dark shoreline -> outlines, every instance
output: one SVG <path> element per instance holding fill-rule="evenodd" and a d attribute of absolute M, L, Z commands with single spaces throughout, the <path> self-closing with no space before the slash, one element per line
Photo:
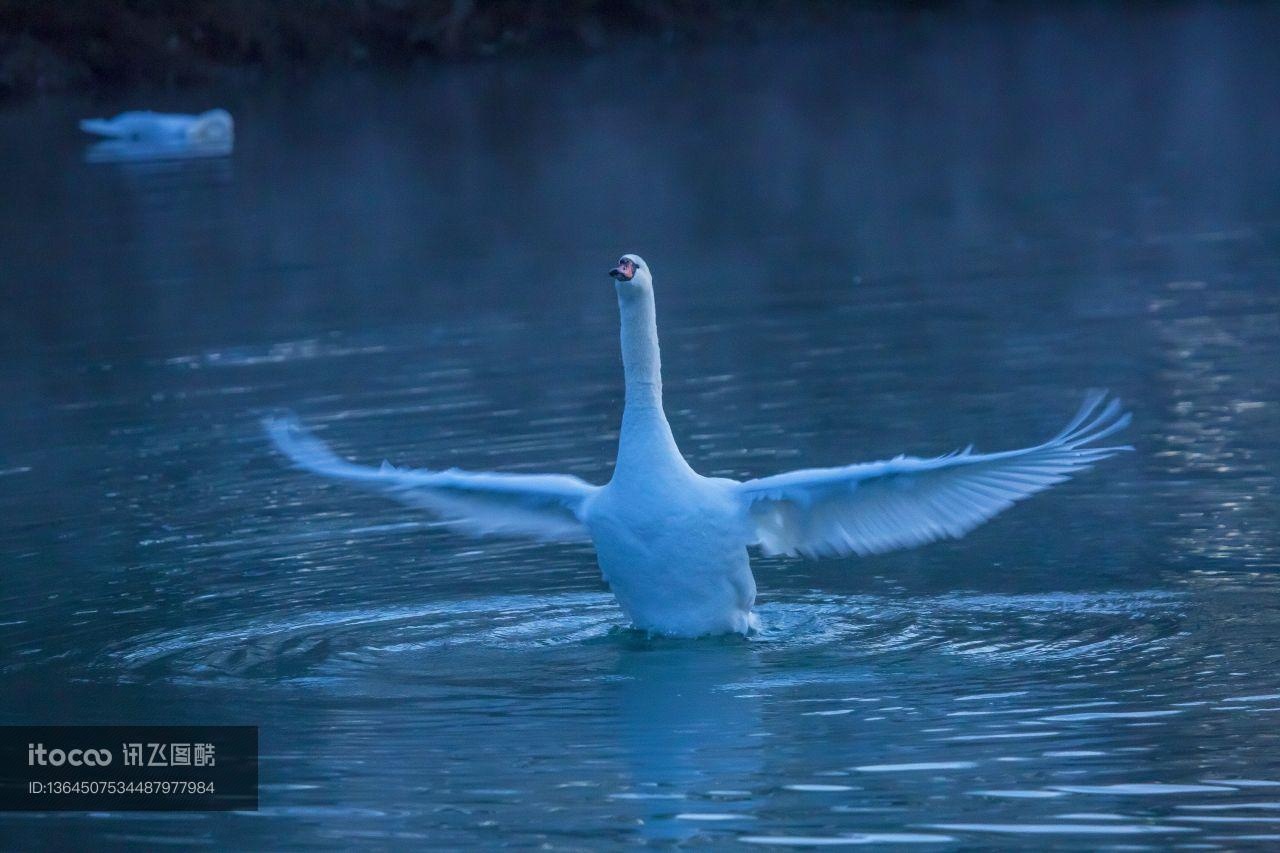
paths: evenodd
<path fill-rule="evenodd" d="M 582 0 L 568 3 L 465 0 L 279 0 L 258 3 L 207 0 L 0 0 L 0 100 L 57 92 L 107 93 L 132 88 L 171 89 L 343 68 L 397 68 L 419 63 L 476 60 L 505 55 L 600 53 L 636 42 L 702 44 L 843 27 L 878 9 L 935 4 L 842 3 L 830 0 Z"/>

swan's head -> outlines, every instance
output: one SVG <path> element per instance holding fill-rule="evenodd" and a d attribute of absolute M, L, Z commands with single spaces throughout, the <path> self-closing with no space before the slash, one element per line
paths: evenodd
<path fill-rule="evenodd" d="M 616 280 L 619 291 L 639 290 L 652 287 L 651 274 L 644 260 L 635 254 L 625 254 L 619 259 L 615 268 L 610 271 L 609 275 Z"/>
<path fill-rule="evenodd" d="M 191 125 L 188 131 L 189 141 L 200 144 L 231 142 L 234 135 L 234 123 L 232 117 L 225 109 L 213 109 L 200 114 Z"/>

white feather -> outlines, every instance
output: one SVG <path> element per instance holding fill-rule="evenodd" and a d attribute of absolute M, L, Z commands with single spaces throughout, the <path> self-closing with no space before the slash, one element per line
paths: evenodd
<path fill-rule="evenodd" d="M 975 454 L 970 449 L 931 459 L 900 456 L 892 460 L 834 468 L 800 470 L 741 483 L 738 491 L 754 523 L 758 543 L 766 553 L 817 557 L 877 553 L 912 547 L 943 538 L 958 538 L 1009 507 L 1128 447 L 1087 447 L 1125 427 L 1131 419 L 1113 399 L 1099 411 L 1105 394 L 1097 392 L 1089 396 L 1076 416 L 1064 430 L 1046 443 L 1025 449 L 989 454 Z"/>
<path fill-rule="evenodd" d="M 355 464 L 338 457 L 327 445 L 306 431 L 293 417 L 267 419 L 265 425 L 276 446 L 299 466 L 323 476 L 346 480 L 390 496 L 407 504 L 431 510 L 455 529 L 477 535 L 491 534 L 510 535 L 565 542 L 591 541 L 581 518 L 584 501 L 599 488 L 569 475 L 538 475 L 467 472 L 455 469 L 436 471 L 402 469 L 385 462 L 378 468 Z"/>

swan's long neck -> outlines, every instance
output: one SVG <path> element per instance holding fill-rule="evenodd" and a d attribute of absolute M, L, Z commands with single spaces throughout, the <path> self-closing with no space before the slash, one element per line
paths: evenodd
<path fill-rule="evenodd" d="M 676 467 L 688 470 L 676 444 L 663 410 L 660 354 L 653 293 L 650 287 L 636 287 L 632 290 L 623 290 L 630 285 L 620 285 L 619 290 L 619 303 L 621 315 L 621 342 L 625 381 L 625 403 L 618 455 L 618 469 L 622 470 L 632 466 L 652 472 L 665 463 L 677 463 Z"/>
<path fill-rule="evenodd" d="M 626 387 L 626 409 L 652 408 L 662 412 L 661 365 L 653 290 L 646 288 L 636 293 L 619 293 L 619 302 L 621 317 L 621 341 Z"/>

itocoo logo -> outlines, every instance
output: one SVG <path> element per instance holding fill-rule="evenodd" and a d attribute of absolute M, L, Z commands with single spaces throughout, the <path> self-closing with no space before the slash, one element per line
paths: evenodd
<path fill-rule="evenodd" d="M 28 743 L 28 766 L 63 766 L 64 764 L 72 766 L 106 766 L 111 764 L 113 758 L 109 749 L 73 749 L 66 751 L 55 748 L 47 751 L 43 743 Z"/>

